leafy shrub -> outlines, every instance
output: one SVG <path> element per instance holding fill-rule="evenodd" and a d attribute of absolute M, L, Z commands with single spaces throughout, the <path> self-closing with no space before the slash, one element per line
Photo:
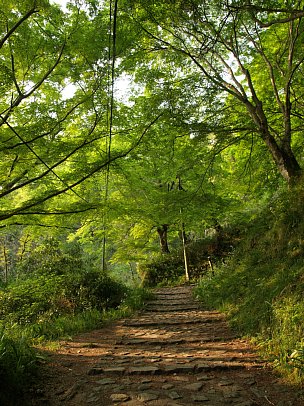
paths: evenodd
<path fill-rule="evenodd" d="M 170 254 L 161 255 L 149 262 L 142 263 L 139 268 L 139 272 L 142 278 L 143 285 L 148 287 L 155 286 L 161 284 L 167 283 L 171 283 L 180 279 L 184 274 L 184 267 L 182 257 L 176 253 Z"/>
<path fill-rule="evenodd" d="M 186 248 L 189 274 L 191 280 L 197 280 L 203 275 L 207 273 L 210 268 L 209 257 L 214 264 L 231 254 L 232 247 L 237 243 L 238 237 L 235 229 L 228 232 L 222 228 L 220 232 L 215 233 L 215 236 L 203 238 L 195 241 L 190 241 L 186 244 Z M 185 276 L 184 256 L 183 249 L 179 248 L 171 253 L 159 255 L 151 260 L 140 264 L 139 268 L 139 272 L 142 278 L 144 286 L 155 286 L 161 284 L 166 284 L 177 283 L 182 280 Z"/>
<path fill-rule="evenodd" d="M 54 314 L 57 314 L 64 310 L 60 306 L 58 299 L 63 296 L 64 286 L 64 279 L 62 276 L 54 275 L 43 275 L 39 276 L 33 276 L 33 277 L 20 282 L 16 281 L 4 290 L 0 291 L 0 317 L 4 320 L 8 320 L 11 322 L 16 322 L 22 324 L 37 322 L 40 318 L 44 318 L 46 314 L 50 317 Z"/>
<path fill-rule="evenodd" d="M 139 287 L 138 287 L 129 291 L 128 295 L 126 297 L 123 302 L 121 307 L 124 307 L 129 309 L 133 311 L 136 310 L 142 309 L 147 301 L 152 299 L 153 297 L 153 293 L 145 288 Z"/>
<path fill-rule="evenodd" d="M 95 308 L 99 310 L 111 308 L 117 308 L 122 302 L 127 295 L 128 289 L 122 284 L 113 280 L 112 278 L 97 271 L 88 271 L 90 272 L 85 272 L 74 275 L 69 275 L 66 281 L 66 296 L 72 298 L 78 311 L 80 310 L 91 309 Z"/>
<path fill-rule="evenodd" d="M 21 389 L 25 384 L 29 382 L 29 377 L 33 374 L 36 369 L 37 353 L 30 346 L 27 340 L 23 336 L 14 339 L 7 334 L 3 327 L 0 330 L 0 372 L 1 388 L 5 388 L 5 392 L 0 391 L 0 400 L 1 404 L 17 404 L 17 398 L 20 402 Z M 16 395 L 16 399 L 12 399 L 12 394 Z"/>
<path fill-rule="evenodd" d="M 82 311 L 95 309 L 100 310 L 111 308 L 117 308 L 122 302 L 126 296 L 128 291 L 126 287 L 107 276 L 97 271 L 90 271 L 81 273 L 61 275 L 52 274 L 48 275 L 36 275 L 20 281 L 16 281 L 4 290 L 0 291 L 0 317 L 5 321 L 11 323 L 15 322 L 23 325 L 31 323 L 40 324 L 66 314 L 78 313 Z"/>

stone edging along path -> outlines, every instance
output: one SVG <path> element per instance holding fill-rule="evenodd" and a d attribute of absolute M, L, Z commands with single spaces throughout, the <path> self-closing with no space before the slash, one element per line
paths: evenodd
<path fill-rule="evenodd" d="M 63 343 L 61 349 L 51 356 L 51 364 L 46 366 L 42 376 L 41 389 L 36 391 L 31 404 L 55 406 L 62 405 L 76 406 L 89 405 L 162 406 L 195 405 L 220 406 L 230 405 L 239 406 L 304 406 L 304 401 L 299 391 L 284 384 L 258 357 L 246 341 L 238 338 L 231 332 L 223 315 L 216 311 L 205 311 L 193 298 L 191 286 L 155 289 L 155 299 L 148 304 L 146 310 L 133 318 L 122 320 L 100 330 L 85 334 L 70 342 Z"/>

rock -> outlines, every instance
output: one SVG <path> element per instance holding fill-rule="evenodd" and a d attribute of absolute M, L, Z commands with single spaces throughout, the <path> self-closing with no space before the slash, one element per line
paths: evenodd
<path fill-rule="evenodd" d="M 260 398 L 264 398 L 265 394 L 265 392 L 261 390 L 254 388 L 250 388 L 250 390 L 256 397 Z"/>
<path fill-rule="evenodd" d="M 141 382 L 143 384 L 152 383 L 152 380 L 150 379 L 142 379 Z"/>
<path fill-rule="evenodd" d="M 169 384 L 164 384 L 162 387 L 163 390 L 169 390 L 175 387 L 173 386 L 175 385 L 171 384 L 167 383 Z"/>
<path fill-rule="evenodd" d="M 173 401 L 173 402 L 170 401 L 166 403 L 166 406 L 184 406 L 180 403 L 178 403 Z"/>
<path fill-rule="evenodd" d="M 120 393 L 115 393 L 117 394 L 112 394 L 110 397 L 110 399 L 114 402 L 125 402 L 129 400 L 130 400 L 130 396 L 126 394 Z"/>
<path fill-rule="evenodd" d="M 197 372 L 207 372 L 211 370 L 212 369 L 210 365 L 205 363 L 199 363 L 201 364 L 197 364 L 195 368 Z"/>
<path fill-rule="evenodd" d="M 216 390 L 213 388 L 212 388 L 208 390 L 208 394 L 213 394 L 211 395 L 216 394 Z"/>
<path fill-rule="evenodd" d="M 151 389 L 152 384 L 150 383 L 143 383 L 145 384 L 141 384 L 138 386 L 138 390 L 140 391 L 144 391 L 150 389 Z"/>
<path fill-rule="evenodd" d="M 170 366 L 165 366 L 164 371 L 167 373 L 173 374 L 178 373 L 190 373 L 194 372 L 194 366 L 190 365 L 174 365 Z"/>
<path fill-rule="evenodd" d="M 185 389 L 192 391 L 198 391 L 203 387 L 203 383 L 199 382 L 196 382 L 185 386 Z"/>
<path fill-rule="evenodd" d="M 95 367 L 91 368 L 88 372 L 88 375 L 96 375 L 103 374 L 104 371 L 103 368 L 99 367 Z"/>
<path fill-rule="evenodd" d="M 160 370 L 159 369 L 159 368 L 151 366 L 142 366 L 140 367 L 131 367 L 128 372 L 131 375 L 137 375 L 146 374 L 153 375 Z"/>
<path fill-rule="evenodd" d="M 252 378 L 248 378 L 250 379 L 247 379 L 243 382 L 246 382 L 244 383 L 250 386 L 252 386 L 256 384 L 256 380 Z"/>
<path fill-rule="evenodd" d="M 189 382 L 190 378 L 189 380 L 189 377 L 183 376 L 179 376 L 177 375 L 173 377 L 174 381 L 183 382 Z"/>
<path fill-rule="evenodd" d="M 122 375 L 126 372 L 126 368 L 122 367 L 118 366 L 120 367 L 113 367 L 107 368 L 103 368 L 103 372 L 107 374 Z"/>
<path fill-rule="evenodd" d="M 95 396 L 90 396 L 87 401 L 87 403 L 92 403 L 97 404 L 95 403 L 99 402 L 100 398 L 98 396 L 94 395 Z"/>
<path fill-rule="evenodd" d="M 197 381 L 208 381 L 213 379 L 213 377 L 206 375 L 208 374 L 204 374 L 196 377 Z"/>
<path fill-rule="evenodd" d="M 104 378 L 104 379 L 96 381 L 96 384 L 101 385 L 106 385 L 113 384 L 116 382 L 112 379 L 108 378 Z"/>
<path fill-rule="evenodd" d="M 182 396 L 175 391 L 171 391 L 168 395 L 172 400 L 174 400 L 182 398 Z"/>
<path fill-rule="evenodd" d="M 148 402 L 153 400 L 157 400 L 159 397 L 159 395 L 155 393 L 149 392 L 142 392 L 137 395 L 137 399 L 142 402 Z"/>
<path fill-rule="evenodd" d="M 67 401 L 72 399 L 76 394 L 79 389 L 80 389 L 80 384 L 78 383 L 76 383 L 71 387 L 61 396 L 61 400 Z"/>
<path fill-rule="evenodd" d="M 156 363 L 161 362 L 161 358 L 160 357 L 158 358 L 151 358 L 150 361 L 152 363 Z"/>
<path fill-rule="evenodd" d="M 219 382 L 218 381 L 218 386 L 229 386 L 233 385 L 233 382 L 227 380 L 223 380 Z"/>
<path fill-rule="evenodd" d="M 196 394 L 192 396 L 192 400 L 195 402 L 209 402 L 209 398 L 204 395 L 200 394 Z"/>
<path fill-rule="evenodd" d="M 85 343 L 87 344 L 83 344 L 82 347 L 83 348 L 90 348 L 92 349 L 101 347 L 99 346 L 101 345 L 94 343 Z"/>
<path fill-rule="evenodd" d="M 166 406 L 184 406 L 180 403 L 174 402 L 170 402 L 170 401 L 166 403 Z"/>
<path fill-rule="evenodd" d="M 237 398 L 241 396 L 240 393 L 239 393 L 235 391 L 230 391 L 232 392 L 225 393 L 224 396 L 225 399 Z"/>

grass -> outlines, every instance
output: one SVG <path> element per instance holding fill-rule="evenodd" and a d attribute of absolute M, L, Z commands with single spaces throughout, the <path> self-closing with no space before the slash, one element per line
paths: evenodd
<path fill-rule="evenodd" d="M 0 330 L 0 373 L 1 387 L 5 388 L 5 392 L 0 390 L 0 404 L 5 405 L 9 405 L 11 404 L 18 405 L 22 397 L 22 388 L 30 382 L 30 379 L 35 375 L 38 356 L 37 352 L 31 347 L 30 342 L 26 336 L 22 335 L 12 337 L 9 332 L 2 327 Z"/>
<path fill-rule="evenodd" d="M 226 312 L 233 328 L 243 335 L 251 337 L 257 345 L 262 355 L 272 362 L 279 372 L 296 382 L 304 382 L 304 231 L 304 215 L 302 204 L 304 196 L 304 189 L 299 189 L 283 193 L 260 213 L 258 217 L 245 230 L 241 242 L 228 262 L 216 269 L 214 277 L 208 276 L 203 278 L 196 291 L 197 295 L 206 306 L 219 309 Z"/>
<path fill-rule="evenodd" d="M 87 310 L 74 314 L 62 315 L 52 319 L 39 322 L 22 324 L 6 321 L 5 325 L 0 325 L 0 373 L 1 385 L 6 388 L 5 392 L 0 390 L 0 404 L 12 404 L 17 405 L 19 400 L 22 399 L 22 391 L 35 375 L 41 356 L 38 349 L 47 348 L 56 348 L 59 339 L 71 339 L 73 335 L 99 328 L 111 321 L 130 316 L 133 312 L 143 307 L 145 302 L 151 295 L 147 289 L 136 288 L 130 291 L 128 295 L 118 308 L 114 309 L 100 310 L 95 309 Z"/>

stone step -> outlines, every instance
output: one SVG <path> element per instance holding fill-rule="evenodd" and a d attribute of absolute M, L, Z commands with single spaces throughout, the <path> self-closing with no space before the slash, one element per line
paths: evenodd
<path fill-rule="evenodd" d="M 161 319 L 156 320 L 154 319 L 139 319 L 136 321 L 128 320 L 124 321 L 123 325 L 129 327 L 137 327 L 170 326 L 175 326 L 179 325 L 182 327 L 186 325 L 188 326 L 201 324 L 218 323 L 225 323 L 224 318 L 211 318 L 205 317 L 207 318 L 192 319 L 178 318 L 173 319 L 175 320 Z"/>
<path fill-rule="evenodd" d="M 166 300 L 171 301 L 176 300 L 174 301 L 185 300 L 193 300 L 193 299 L 192 295 L 187 294 L 167 295 L 161 294 L 157 294 L 152 298 L 155 300 Z"/>
<path fill-rule="evenodd" d="M 200 303 L 192 300 L 183 301 L 181 300 L 152 300 L 148 302 L 147 301 L 146 305 L 168 306 L 182 306 L 187 305 L 185 306 L 192 304 L 190 305 L 195 305 L 198 307 L 200 307 Z"/>
<path fill-rule="evenodd" d="M 146 308 L 146 311 L 155 312 L 187 312 L 191 310 L 199 310 L 197 306 L 195 305 L 173 306 L 167 306 L 169 305 L 163 306 L 159 306 L 157 307 L 153 305 L 154 306 L 149 306 L 149 304 Z"/>
<path fill-rule="evenodd" d="M 236 338 L 236 336 L 232 335 L 224 338 L 220 336 L 212 336 L 208 334 L 196 338 L 192 338 L 168 339 L 162 338 L 164 339 L 137 339 L 137 338 L 125 340 L 116 340 L 115 345 L 124 345 L 131 346 L 133 345 L 138 346 L 159 346 L 166 347 L 171 345 L 188 344 L 202 343 L 227 341 L 227 339 L 232 340 Z"/>
<path fill-rule="evenodd" d="M 238 362 L 217 362 L 212 363 L 200 363 L 189 365 L 191 364 L 174 364 L 157 367 L 155 366 L 145 365 L 133 367 L 112 366 L 114 367 L 95 366 L 88 371 L 88 375 L 101 375 L 103 374 L 108 376 L 115 375 L 160 375 L 189 374 L 194 374 L 205 373 L 215 371 L 236 370 L 252 368 L 262 368 L 261 364 L 253 363 L 249 366 Z"/>
<path fill-rule="evenodd" d="M 143 316 L 139 317 L 136 319 L 130 319 L 124 320 L 122 324 L 129 327 L 139 327 L 168 326 L 175 326 L 180 325 L 182 329 L 184 326 L 200 324 L 214 324 L 218 323 L 220 325 L 224 324 L 226 326 L 225 316 L 218 314 L 220 313 L 208 314 L 204 315 L 201 311 L 201 317 L 193 316 L 195 317 L 190 317 L 191 315 L 185 313 L 183 314 L 177 315 L 173 318 L 169 311 L 169 317 L 165 317 L 165 313 L 152 313 L 149 316 L 146 311 Z"/>

